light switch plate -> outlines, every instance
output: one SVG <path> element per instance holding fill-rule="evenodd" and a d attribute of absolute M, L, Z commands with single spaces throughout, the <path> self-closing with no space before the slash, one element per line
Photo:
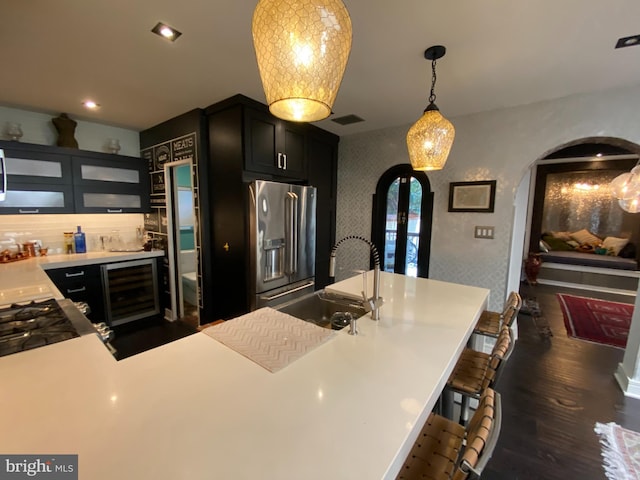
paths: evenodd
<path fill-rule="evenodd" d="M 474 229 L 474 234 L 475 238 L 486 239 L 493 239 L 494 237 L 494 226 L 475 226 Z"/>

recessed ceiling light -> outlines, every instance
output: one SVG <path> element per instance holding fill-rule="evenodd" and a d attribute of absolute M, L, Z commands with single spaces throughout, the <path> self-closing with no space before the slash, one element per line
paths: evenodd
<path fill-rule="evenodd" d="M 182 33 L 170 26 L 160 22 L 155 25 L 151 31 L 156 34 L 165 38 L 173 42 L 180 36 L 182 35 Z"/>
<path fill-rule="evenodd" d="M 95 102 L 91 100 L 87 100 L 83 102 L 84 107 L 91 110 L 95 110 L 99 108 L 101 106 Z"/>
<path fill-rule="evenodd" d="M 636 35 L 635 35 L 618 39 L 615 48 L 622 48 L 626 47 L 633 46 L 640 44 L 640 34 Z"/>

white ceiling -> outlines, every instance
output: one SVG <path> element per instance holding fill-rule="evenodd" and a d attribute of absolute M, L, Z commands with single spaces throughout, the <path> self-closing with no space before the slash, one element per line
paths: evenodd
<path fill-rule="evenodd" d="M 367 121 L 343 127 L 327 119 L 317 124 L 340 135 L 412 123 L 426 107 L 432 67 L 422 54 L 429 45 L 444 44 L 448 54 L 437 63 L 437 103 L 444 116 L 451 117 L 621 86 L 640 84 L 640 46 L 613 50 L 618 38 L 640 33 L 640 0 L 540 0 L 527 2 L 508 0 L 344 0 L 353 23 L 353 47 L 334 109 L 334 118 L 355 113 Z M 0 52 L 0 104 L 55 114 L 66 112 L 75 118 L 141 130 L 197 107 L 204 107 L 240 92 L 264 103 L 251 37 L 251 21 L 256 0 L 58 0 L 0 1 Z M 174 44 L 149 32 L 158 21 L 166 22 L 184 33 Z M 80 105 L 85 98 L 95 99 L 102 107 L 91 113 Z"/>

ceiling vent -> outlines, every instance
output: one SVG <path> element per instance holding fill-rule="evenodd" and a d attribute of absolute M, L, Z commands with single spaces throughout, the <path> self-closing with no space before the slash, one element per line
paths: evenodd
<path fill-rule="evenodd" d="M 356 115 L 350 114 L 351 115 L 347 115 L 340 117 L 332 119 L 332 121 L 344 126 L 345 125 L 353 124 L 356 123 L 364 121 L 364 119 Z"/>

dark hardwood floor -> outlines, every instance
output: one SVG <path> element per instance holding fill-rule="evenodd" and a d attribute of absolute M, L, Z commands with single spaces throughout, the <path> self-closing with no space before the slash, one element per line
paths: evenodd
<path fill-rule="evenodd" d="M 112 346 L 116 349 L 116 353 L 115 357 L 119 360 L 126 358 L 162 345 L 197 332 L 196 328 L 182 321 L 169 322 L 160 317 L 156 317 L 122 325 L 114 328 L 115 337 L 111 342 Z"/>
<path fill-rule="evenodd" d="M 602 466 L 599 439 L 593 431 L 595 423 L 615 422 L 626 428 L 640 432 L 640 400 L 625 397 L 612 375 L 623 358 L 624 350 L 567 337 L 560 308 L 555 293 L 566 293 L 628 303 L 636 301 L 633 297 L 607 294 L 540 285 L 533 287 L 523 284 L 521 290 L 522 298 L 533 297 L 538 300 L 541 312 L 540 319 L 521 313 L 518 317 L 519 336 L 513 353 L 507 363 L 495 387 L 502 395 L 503 421 L 499 441 L 493 456 L 482 475 L 483 480 L 539 480 L 606 479 Z M 546 326 L 553 336 L 544 335 Z"/>

